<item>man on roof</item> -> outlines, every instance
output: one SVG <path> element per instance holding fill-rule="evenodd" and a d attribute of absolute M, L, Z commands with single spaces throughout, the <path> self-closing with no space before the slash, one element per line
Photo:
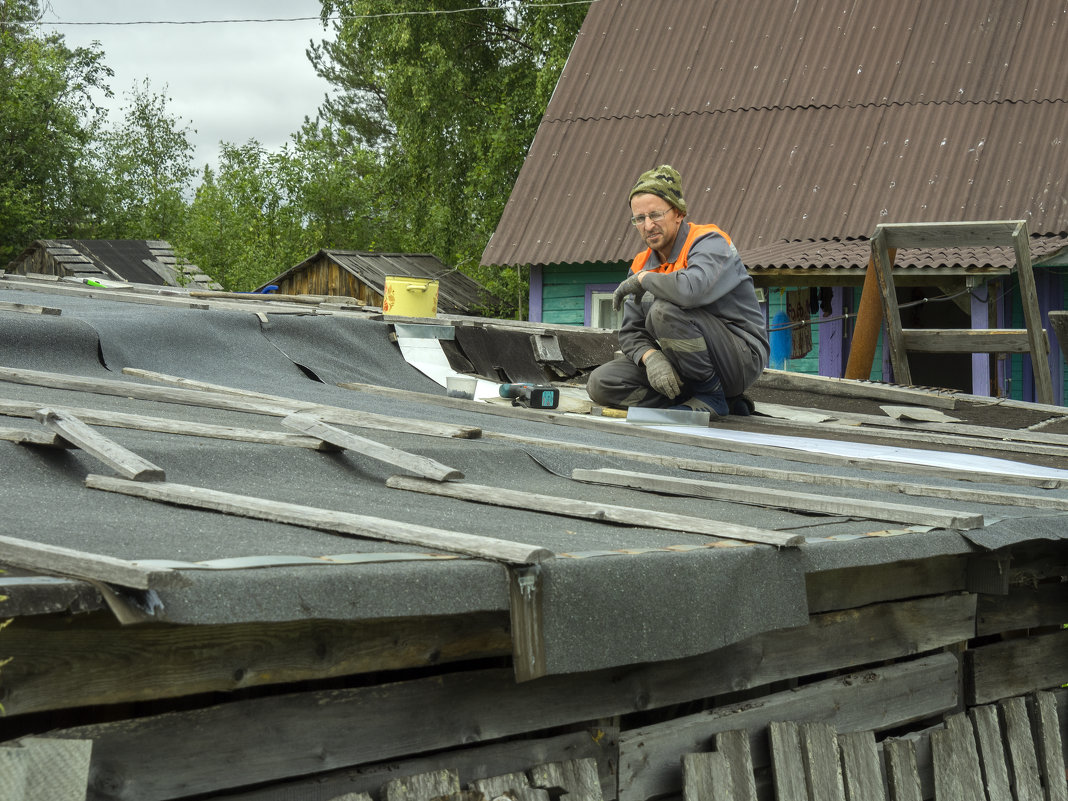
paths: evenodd
<path fill-rule="evenodd" d="M 730 414 L 749 415 L 753 403 L 743 394 L 767 366 L 770 349 L 766 323 L 752 280 L 729 236 L 715 225 L 688 223 L 679 172 L 667 164 L 643 173 L 629 194 L 631 221 L 647 247 L 633 259 L 628 277 L 614 291 L 613 307 L 625 309 L 618 339 L 623 356 L 594 369 L 586 387 L 593 402 L 622 409 L 632 406 L 708 411 L 713 418 Z"/>

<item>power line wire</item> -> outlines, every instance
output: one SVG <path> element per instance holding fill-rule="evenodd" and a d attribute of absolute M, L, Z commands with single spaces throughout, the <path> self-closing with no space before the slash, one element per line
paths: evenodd
<path fill-rule="evenodd" d="M 235 24 L 258 23 L 301 22 L 323 20 L 320 16 L 306 17 L 221 19 L 197 20 L 146 20 L 124 21 L 40 21 L 40 25 L 61 26 L 118 26 Z M 338 21 L 369 20 L 385 18 L 444 15 L 482 11 L 487 12 L 505 10 L 500 7 L 477 6 L 459 9 L 434 9 L 422 11 L 400 11 L 350 16 L 346 15 L 333 15 L 322 21 Z M 563 0 L 559 2 L 524 3 L 525 8 L 557 8 L 578 5 L 590 5 L 601 0 Z"/>

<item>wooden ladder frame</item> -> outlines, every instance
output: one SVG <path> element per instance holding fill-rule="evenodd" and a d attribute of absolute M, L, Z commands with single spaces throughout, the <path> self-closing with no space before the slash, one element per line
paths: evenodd
<path fill-rule="evenodd" d="M 1047 336 L 1042 324 L 1030 254 L 1027 222 L 1020 220 L 1007 221 L 879 224 L 871 238 L 871 255 L 879 285 L 894 377 L 897 383 L 912 384 L 907 352 L 1004 353 L 1029 353 L 1031 357 L 1037 403 L 1054 404 L 1051 373 L 1048 360 L 1049 346 Z M 902 329 L 894 279 L 892 249 L 911 248 L 971 247 L 984 246 L 1013 246 L 1026 329 Z"/>

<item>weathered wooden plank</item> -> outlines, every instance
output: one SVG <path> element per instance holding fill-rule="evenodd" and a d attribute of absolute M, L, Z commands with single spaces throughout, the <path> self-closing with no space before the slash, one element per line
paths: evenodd
<path fill-rule="evenodd" d="M 175 570 L 146 568 L 133 562 L 106 556 L 4 536 L 0 536 L 0 563 L 35 571 L 45 575 L 62 575 L 138 589 L 166 588 L 187 586 L 190 581 Z"/>
<path fill-rule="evenodd" d="M 979 759 L 982 766 L 985 788 L 990 799 L 1012 799 L 1012 794 L 1008 766 L 996 707 L 992 705 L 986 705 L 971 708 L 968 713 L 973 725 Z"/>
<path fill-rule="evenodd" d="M 982 514 L 875 501 L 869 498 L 862 500 L 825 494 L 819 495 L 795 492 L 778 488 L 757 487 L 604 468 L 594 470 L 577 468 L 572 471 L 573 480 L 634 488 L 643 491 L 723 500 L 766 507 L 816 513 L 857 517 L 866 519 L 935 526 L 963 530 L 983 527 L 984 521 Z"/>
<path fill-rule="evenodd" d="M 836 729 L 827 723 L 812 722 L 802 724 L 800 730 L 810 801 L 844 801 L 845 795 Z"/>
<path fill-rule="evenodd" d="M 471 789 L 482 794 L 487 801 L 493 801 L 503 795 L 518 801 L 551 801 L 551 796 L 547 790 L 531 787 L 525 773 L 512 773 L 499 776 L 478 779 L 470 783 Z"/>
<path fill-rule="evenodd" d="M 393 476 L 387 480 L 387 486 L 481 503 L 620 524 L 702 534 L 713 537 L 781 547 L 792 547 L 801 544 L 805 538 L 800 535 L 770 531 L 728 523 L 669 513 L 545 495 L 482 485 L 453 483 L 445 484 L 403 476 Z"/>
<path fill-rule="evenodd" d="M 14 302 L 0 301 L 0 312 L 5 311 L 31 314 L 46 315 L 61 315 L 62 311 L 61 309 L 30 304 L 23 304 Z"/>
<path fill-rule="evenodd" d="M 333 444 L 343 449 L 355 451 L 364 455 L 418 475 L 435 481 L 456 480 L 464 477 L 462 472 L 429 458 L 410 453 L 343 430 L 327 424 L 307 414 L 291 414 L 282 420 L 282 425 L 308 435 Z"/>
<path fill-rule="evenodd" d="M 460 794 L 460 781 L 455 771 L 444 769 L 391 780 L 383 788 L 384 801 L 427 801 L 444 796 Z"/>
<path fill-rule="evenodd" d="M 910 740 L 895 739 L 884 742 L 889 801 L 923 801 L 923 797 L 917 768 L 916 749 L 915 744 Z"/>
<path fill-rule="evenodd" d="M 740 729 L 717 733 L 714 739 L 716 751 L 724 755 L 730 770 L 732 790 L 731 801 L 758 801 L 748 732 Z"/>
<path fill-rule="evenodd" d="M 763 731 L 771 722 L 787 720 L 830 723 L 843 732 L 869 729 L 878 731 L 930 716 L 955 707 L 957 703 L 957 660 L 951 654 L 938 654 L 924 658 L 814 683 L 797 690 L 772 695 L 624 732 L 620 739 L 620 801 L 633 801 L 678 791 L 681 787 L 680 754 L 699 751 L 714 733 L 742 727 L 749 731 L 755 765 L 768 764 Z"/>
<path fill-rule="evenodd" d="M 755 386 L 802 391 L 839 397 L 854 397 L 918 405 L 950 410 L 956 408 L 957 402 L 950 392 L 943 393 L 915 388 L 862 381 L 804 374 L 771 369 L 766 369 L 758 379 Z"/>
<path fill-rule="evenodd" d="M 271 401 L 252 400 L 226 393 L 156 386 L 112 379 L 94 379 L 48 372 L 14 368 L 0 367 L 0 381 L 95 393 L 137 399 L 246 412 L 283 418 L 294 412 L 310 412 L 326 422 L 366 428 L 374 428 L 434 436 L 468 438 L 479 437 L 482 431 L 478 428 L 409 420 L 342 408 L 298 401 L 293 399 L 277 398 Z"/>
<path fill-rule="evenodd" d="M 1037 628 L 1060 625 L 1068 620 L 1068 593 L 1063 584 L 1048 582 L 1030 586 L 1024 585 L 1011 586 L 1007 596 L 980 595 L 977 611 L 977 636 L 983 636 L 1028 628 Z"/>
<path fill-rule="evenodd" d="M 802 750 L 799 724 L 793 721 L 770 721 L 768 727 L 775 795 L 779 799 L 808 799 L 808 793 L 804 757 Z"/>
<path fill-rule="evenodd" d="M 126 478 L 137 481 L 162 481 L 166 479 L 163 469 L 106 437 L 85 424 L 72 415 L 49 408 L 42 408 L 35 414 L 35 418 L 44 425 L 65 439 L 96 458 Z"/>
<path fill-rule="evenodd" d="M 547 662 L 542 615 L 543 592 L 541 570 L 536 566 L 519 566 L 508 569 L 510 618 L 513 644 L 513 664 L 517 681 L 527 681 L 545 675 Z"/>
<path fill-rule="evenodd" d="M 1033 736 L 1025 700 L 1022 696 L 1001 700 L 998 704 L 1002 717 L 1004 733 L 1012 769 L 1012 787 L 1016 801 L 1043 801 L 1044 795 L 1040 781 L 1040 776 Z"/>
<path fill-rule="evenodd" d="M 926 248 L 972 246 L 1010 246 L 1014 244 L 1013 235 L 1021 221 L 966 221 L 962 222 L 899 223 L 879 224 L 876 229 L 885 235 L 887 246 L 901 248 Z"/>
<path fill-rule="evenodd" d="M 234 515 L 300 526 L 333 533 L 401 543 L 515 564 L 535 564 L 554 555 L 550 550 L 538 546 L 406 523 L 380 518 L 240 495 L 173 483 L 142 483 L 91 474 L 84 479 L 87 487 L 179 505 L 211 510 Z"/>
<path fill-rule="evenodd" d="M 92 744 L 88 741 L 29 737 L 0 746 L 0 798 L 12 801 L 84 801 L 88 782 Z"/>
<path fill-rule="evenodd" d="M 1036 740 L 1037 756 L 1041 772 L 1042 783 L 1046 789 L 1046 801 L 1068 801 L 1068 775 L 1066 775 L 1062 738 L 1062 733 L 1066 727 L 1059 720 L 1055 698 L 1051 692 L 1036 692 L 1033 697 L 1032 715 Z"/>
<path fill-rule="evenodd" d="M 65 439 L 58 433 L 37 428 L 33 429 L 14 428 L 0 427 L 0 440 L 9 441 L 16 444 L 66 449 L 70 449 L 77 446 Z"/>
<path fill-rule="evenodd" d="M 336 453 L 340 449 L 336 446 L 316 438 L 291 433 L 209 424 L 196 421 L 140 415 L 78 407 L 52 405 L 48 408 L 74 416 L 88 425 L 149 431 L 187 436 L 192 436 L 305 448 Z M 14 417 L 33 418 L 41 403 L 0 399 L 0 414 Z M 65 447 L 75 447 L 69 443 Z"/>
<path fill-rule="evenodd" d="M 886 801 L 886 795 L 874 733 L 870 731 L 842 733 L 838 738 L 840 748 L 843 779 L 846 801 Z"/>
<path fill-rule="evenodd" d="M 1009 639 L 969 649 L 964 653 L 966 698 L 969 706 L 987 703 L 1011 696 L 1024 694 L 1061 685 L 1068 674 L 1068 630 L 1060 630 L 1045 634 Z"/>
<path fill-rule="evenodd" d="M 730 766 L 725 755 L 720 752 L 684 754 L 682 758 L 683 792 L 683 801 L 734 801 L 735 797 Z"/>
<path fill-rule="evenodd" d="M 50 294 L 94 298 L 113 301 L 203 310 L 210 308 L 208 303 L 191 301 L 169 296 L 132 293 L 119 288 L 103 288 L 67 283 L 45 283 L 37 281 L 18 281 L 6 278 L 0 285 L 0 289 L 15 290 L 25 290 Z"/>
<path fill-rule="evenodd" d="M 912 352 L 947 353 L 1027 353 L 1031 350 L 1027 329 L 902 329 L 906 348 Z"/>
<path fill-rule="evenodd" d="M 482 792 L 488 801 L 498 798 L 501 793 L 491 794 L 501 784 L 516 782 L 523 788 L 516 792 L 516 801 L 551 801 L 548 791 L 531 788 L 525 772 L 533 764 L 587 757 L 596 758 L 600 770 L 602 787 L 607 797 L 615 797 L 615 770 L 618 729 L 596 729 L 579 731 L 545 738 L 532 738 L 464 746 L 445 752 L 437 752 L 392 762 L 383 762 L 342 769 L 294 780 L 274 781 L 268 786 L 227 795 L 227 801 L 335 801 L 341 792 L 362 792 L 379 797 L 381 785 L 393 777 L 430 771 L 446 765 L 455 770 L 472 792 Z M 478 789 L 486 781 L 486 790 Z"/>
<path fill-rule="evenodd" d="M 507 613 L 502 611 L 427 618 L 362 621 L 293 621 L 273 623 L 182 626 L 155 624 L 122 627 L 109 612 L 68 617 L 53 615 L 18 617 L 3 631 L 3 654 L 13 659 L 3 670 L 4 706 L 9 716 L 82 706 L 127 703 L 216 692 L 233 692 L 253 687 L 423 667 L 475 659 L 508 657 L 512 650 Z"/>
<path fill-rule="evenodd" d="M 936 795 L 939 799 L 945 798 L 949 801 L 984 801 L 987 797 L 983 783 L 973 730 L 970 720 L 963 713 L 947 717 L 945 729 L 931 733 L 931 743 Z"/>
<path fill-rule="evenodd" d="M 831 486 L 851 486 L 922 496 L 958 499 L 957 487 L 939 487 L 906 482 L 869 479 L 857 476 L 838 476 L 689 459 L 615 448 L 603 448 L 577 443 L 498 432 L 483 432 L 484 437 L 515 443 L 608 456 L 615 456 L 649 464 L 657 464 L 705 473 L 759 477 Z M 795 461 L 883 470 L 894 469 L 890 464 L 824 454 L 803 454 L 789 453 L 776 446 L 768 446 L 766 450 L 758 447 L 735 447 L 720 440 L 710 443 L 707 439 L 686 434 L 663 440 L 708 448 L 714 448 Z M 984 482 L 1049 489 L 1068 487 L 1068 480 L 1044 477 L 1022 476 L 1006 473 L 987 474 L 911 464 L 906 467 L 910 474 L 931 476 L 965 482 Z M 655 438 L 656 430 L 617 425 L 615 433 Z M 991 502 L 991 494 L 982 492 L 972 496 L 973 491 L 965 489 L 958 494 L 961 501 Z"/>
<path fill-rule="evenodd" d="M 865 565 L 806 573 L 806 594 L 810 614 L 841 609 L 859 608 L 870 604 L 920 596 L 961 592 L 966 586 L 968 559 L 967 555 L 952 555 L 869 566 Z"/>
<path fill-rule="evenodd" d="M 562 798 L 571 801 L 602 801 L 603 797 L 597 767 L 596 761 L 589 758 L 536 765 L 530 769 L 529 774 L 532 787 L 550 790 L 552 795 L 561 790 L 565 793 Z"/>

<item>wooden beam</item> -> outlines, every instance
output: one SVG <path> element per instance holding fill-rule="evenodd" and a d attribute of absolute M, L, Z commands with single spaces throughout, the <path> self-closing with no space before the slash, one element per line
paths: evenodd
<path fill-rule="evenodd" d="M 911 329 L 902 329 L 906 350 L 913 352 L 944 353 L 1029 353 L 1031 346 L 1027 329 Z"/>
<path fill-rule="evenodd" d="M 0 535 L 0 562 L 46 575 L 61 575 L 144 590 L 188 586 L 189 581 L 176 570 L 147 568 L 135 562 Z"/>
<path fill-rule="evenodd" d="M 92 409 L 84 407 L 54 406 L 49 407 L 59 412 L 72 415 L 88 425 L 148 431 L 186 436 L 191 436 L 250 442 L 290 447 L 298 447 L 327 452 L 336 452 L 341 449 L 320 439 L 291 433 L 202 423 L 198 421 L 140 415 Z M 0 399 L 0 414 L 14 417 L 33 418 L 41 403 L 5 400 Z M 69 442 L 59 447 L 74 447 Z"/>
<path fill-rule="evenodd" d="M 719 538 L 784 547 L 794 547 L 804 542 L 804 537 L 794 534 L 769 531 L 746 526 L 663 512 L 558 497 L 482 485 L 454 483 L 443 484 L 402 476 L 394 476 L 387 480 L 387 486 L 481 503 L 631 526 L 683 531 Z"/>
<path fill-rule="evenodd" d="M 985 246 L 1011 246 L 1015 244 L 1014 235 L 1022 221 L 1012 220 L 1008 221 L 980 221 L 879 224 L 875 232 L 881 232 L 888 247 L 905 248 L 931 248 Z"/>
<path fill-rule="evenodd" d="M 136 481 L 162 481 L 166 478 L 163 470 L 140 456 L 99 433 L 70 414 L 61 412 L 48 408 L 38 409 L 35 416 L 37 420 L 60 436 L 101 461 L 126 478 Z"/>
<path fill-rule="evenodd" d="M 0 367 L 0 381 L 138 399 L 283 417 L 295 412 L 312 412 L 325 422 L 435 436 L 468 438 L 481 436 L 478 428 L 409 420 L 274 396 L 270 401 L 250 400 L 223 393 L 147 385 L 135 382 L 109 379 L 95 379 L 41 371 Z"/>
<path fill-rule="evenodd" d="M 610 469 L 577 469 L 572 470 L 573 480 L 633 488 L 647 492 L 716 499 L 764 507 L 866 519 L 929 525 L 960 530 L 984 527 L 983 514 L 946 510 L 820 494 L 799 493 L 780 489 L 749 486 Z"/>
<path fill-rule="evenodd" d="M 0 427 L 0 439 L 18 444 L 66 449 L 77 447 L 74 444 L 65 439 L 58 433 L 39 429 L 32 429 Z"/>
<path fill-rule="evenodd" d="M 898 385 L 811 375 L 766 369 L 754 385 L 842 397 L 854 397 L 898 403 L 911 403 L 917 405 L 950 410 L 956 407 L 957 402 L 950 391 L 944 393 Z"/>
<path fill-rule="evenodd" d="M 4 311 L 44 315 L 61 315 L 61 309 L 36 305 L 16 303 L 12 302 L 0 301 L 0 311 Z"/>
<path fill-rule="evenodd" d="M 965 700 L 971 706 L 1061 685 L 1068 674 L 1068 628 L 1050 633 L 1010 639 L 969 649 L 964 654 Z"/>
<path fill-rule="evenodd" d="M 90 474 L 85 480 L 87 487 L 168 503 L 309 528 L 339 534 L 400 543 L 514 564 L 534 564 L 554 556 L 552 552 L 542 547 L 385 519 L 223 492 L 192 486 L 170 483 L 143 483 Z"/>
<path fill-rule="evenodd" d="M 166 624 L 120 625 L 109 612 L 73 616 L 45 615 L 18 617 L 4 630 L 4 655 L 14 658 L 3 669 L 6 714 L 12 716 L 91 705 L 120 704 L 209 693 L 234 692 L 250 688 L 387 671 L 420 668 L 469 660 L 508 657 L 512 652 L 508 618 L 505 612 L 468 613 L 450 616 L 359 621 L 326 620 L 179 626 Z"/>
<path fill-rule="evenodd" d="M 282 425 L 332 444 L 340 448 L 353 451 L 401 469 L 435 481 L 456 480 L 464 477 L 462 472 L 429 458 L 413 454 L 351 433 L 327 424 L 307 414 L 291 414 L 282 420 Z"/>

